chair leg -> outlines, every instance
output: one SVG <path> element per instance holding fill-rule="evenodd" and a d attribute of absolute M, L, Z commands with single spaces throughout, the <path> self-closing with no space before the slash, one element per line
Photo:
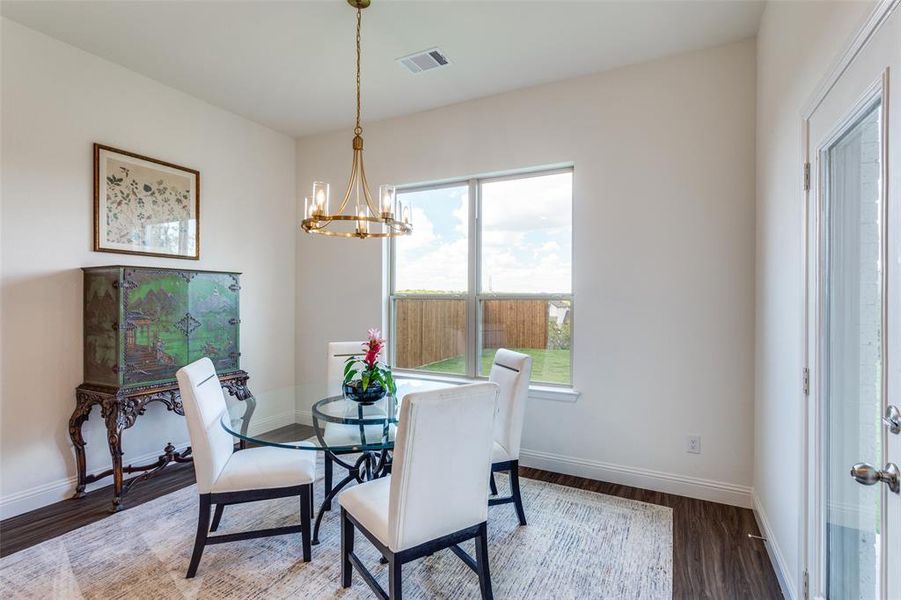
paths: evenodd
<path fill-rule="evenodd" d="M 395 557 L 391 557 L 389 560 L 389 600 L 402 600 L 402 563 Z"/>
<path fill-rule="evenodd" d="M 490 476 L 490 487 L 491 495 L 493 496 L 497 496 L 498 492 L 494 475 L 494 474 L 493 470 Z"/>
<path fill-rule="evenodd" d="M 220 503 L 216 505 L 215 511 L 213 517 L 212 523 L 209 530 L 211 532 L 216 532 L 219 526 L 223 513 L 225 506 L 225 504 Z"/>
<path fill-rule="evenodd" d="M 206 543 L 210 522 L 210 514 L 211 500 L 209 494 L 199 495 L 199 509 L 198 522 L 194 548 L 187 573 L 186 578 L 194 578 Z"/>
<path fill-rule="evenodd" d="M 493 594 L 490 575 L 487 538 L 487 524 L 483 523 L 480 528 L 480 531 L 475 540 L 475 550 L 481 594 L 483 600 L 493 600 Z"/>
<path fill-rule="evenodd" d="M 341 512 L 341 565 L 342 587 L 347 588 L 351 587 L 352 579 L 352 567 L 349 556 L 353 552 L 354 546 L 354 526 L 347 516 L 346 512 L 342 507 Z"/>
<path fill-rule="evenodd" d="M 312 484 L 302 486 L 300 498 L 300 509 L 303 562 L 311 562 L 311 524 L 312 512 L 311 508 Z"/>
<path fill-rule="evenodd" d="M 515 509 L 521 526 L 527 525 L 527 523 L 524 511 L 519 484 L 518 461 L 511 461 L 510 477 L 511 493 L 514 500 Z"/>
<path fill-rule="evenodd" d="M 324 497 L 327 498 L 332 490 L 333 480 L 333 460 L 329 453 L 325 451 L 324 456 Z M 331 502 L 329 499 L 325 504 L 324 509 L 327 510 L 331 510 L 332 506 Z"/>

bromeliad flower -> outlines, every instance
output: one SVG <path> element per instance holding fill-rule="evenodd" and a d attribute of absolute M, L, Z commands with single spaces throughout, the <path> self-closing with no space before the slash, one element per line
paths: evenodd
<path fill-rule="evenodd" d="M 382 385 L 392 394 L 396 391 L 390 367 L 379 363 L 379 357 L 385 346 L 386 340 L 382 338 L 380 330 L 374 328 L 368 330 L 369 339 L 362 344 L 362 349 L 365 353 L 362 359 L 355 357 L 348 358 L 345 365 L 345 371 L 344 384 L 352 383 L 359 376 L 360 386 L 364 392 L 372 382 Z"/>
<path fill-rule="evenodd" d="M 379 355 L 384 346 L 385 340 L 380 337 L 380 330 L 376 329 L 368 329 L 369 340 L 363 343 L 363 348 L 366 352 L 365 356 L 363 360 L 369 369 L 374 369 Z"/>

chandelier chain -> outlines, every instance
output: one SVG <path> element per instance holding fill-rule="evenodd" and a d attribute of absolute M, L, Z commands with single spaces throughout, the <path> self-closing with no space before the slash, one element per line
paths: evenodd
<path fill-rule="evenodd" d="M 356 44 L 356 123 L 354 133 L 359 136 L 363 131 L 360 125 L 361 111 L 361 27 L 362 9 L 358 4 L 357 9 Z"/>

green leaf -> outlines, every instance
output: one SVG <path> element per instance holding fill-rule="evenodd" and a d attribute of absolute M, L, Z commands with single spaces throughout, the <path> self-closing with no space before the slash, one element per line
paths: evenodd
<path fill-rule="evenodd" d="M 368 372 L 364 372 L 361 379 L 361 387 L 362 391 L 366 391 L 369 385 L 370 378 L 370 374 Z"/>
<path fill-rule="evenodd" d="M 396 393 L 396 385 L 394 381 L 392 372 L 390 370 L 386 370 L 385 373 L 386 387 L 389 393 L 394 394 Z"/>
<path fill-rule="evenodd" d="M 353 370 L 347 371 L 345 372 L 344 377 L 344 383 L 347 384 L 351 382 L 358 373 L 358 371 L 354 369 Z"/>
<path fill-rule="evenodd" d="M 351 369 L 354 369 L 355 365 L 355 361 L 352 357 L 347 360 L 344 369 L 345 376 Z"/>

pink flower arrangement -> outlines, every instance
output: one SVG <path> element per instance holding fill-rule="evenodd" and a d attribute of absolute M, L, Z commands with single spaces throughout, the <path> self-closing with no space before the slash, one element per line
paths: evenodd
<path fill-rule="evenodd" d="M 385 346 L 386 340 L 382 338 L 380 330 L 374 328 L 368 330 L 368 340 L 361 345 L 365 355 L 361 358 L 354 356 L 350 357 L 345 361 L 344 378 L 344 384 L 359 388 L 364 392 L 373 384 L 377 384 L 393 395 L 396 391 L 396 387 L 390 367 L 379 362 L 379 358 Z"/>

